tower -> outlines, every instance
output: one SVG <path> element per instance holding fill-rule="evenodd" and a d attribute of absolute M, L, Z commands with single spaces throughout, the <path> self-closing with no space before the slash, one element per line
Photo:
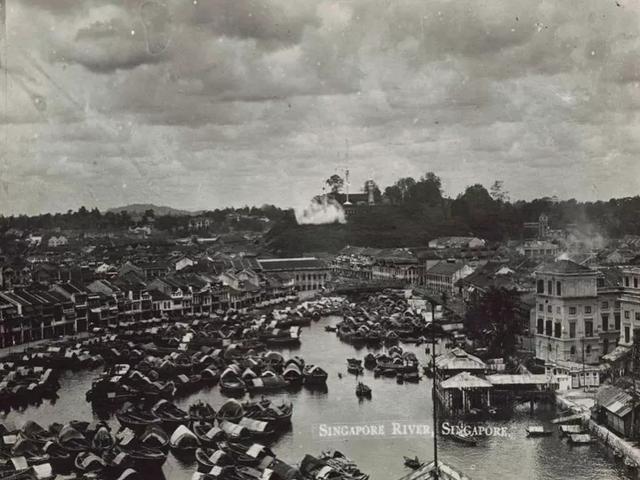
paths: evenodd
<path fill-rule="evenodd" d="M 547 238 L 549 226 L 548 228 L 548 219 L 547 214 L 543 213 L 539 216 L 538 225 L 538 237 L 539 239 L 543 239 Z"/>

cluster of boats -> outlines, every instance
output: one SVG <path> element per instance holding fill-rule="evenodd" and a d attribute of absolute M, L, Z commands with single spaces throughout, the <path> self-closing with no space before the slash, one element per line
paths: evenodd
<path fill-rule="evenodd" d="M 362 345 L 380 345 L 393 346 L 400 342 L 421 344 L 430 334 L 429 325 L 423 315 L 411 308 L 404 298 L 388 295 L 370 296 L 366 302 L 357 304 L 353 303 L 343 306 L 342 313 L 344 319 L 333 327 L 326 328 L 330 331 L 334 331 L 341 340 L 357 346 Z"/>
<path fill-rule="evenodd" d="M 420 379 L 420 364 L 416 356 L 413 352 L 405 351 L 399 346 L 393 346 L 388 349 L 386 353 L 382 352 L 378 354 L 368 353 L 364 360 L 364 366 L 368 369 L 373 370 L 374 376 L 377 377 L 381 376 L 395 378 L 400 383 L 404 381 L 417 383 Z"/>
<path fill-rule="evenodd" d="M 54 398 L 60 385 L 54 369 L 37 366 L 32 367 L 26 366 L 17 366 L 12 362 L 0 363 L 0 405 L 2 409 L 6 410 L 12 407 L 33 403 L 40 401 L 44 398 Z"/>

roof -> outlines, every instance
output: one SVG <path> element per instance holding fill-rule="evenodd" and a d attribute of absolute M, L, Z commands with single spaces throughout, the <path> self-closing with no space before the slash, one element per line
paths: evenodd
<path fill-rule="evenodd" d="M 542 264 L 537 270 L 538 273 L 544 272 L 545 273 L 570 274 L 579 274 L 581 273 L 586 274 L 588 273 L 596 275 L 596 272 L 590 268 L 579 264 L 570 260 L 559 260 Z"/>
<path fill-rule="evenodd" d="M 551 378 L 544 374 L 523 374 L 519 375 L 505 374 L 492 374 L 494 375 L 489 375 L 485 378 L 493 385 L 545 385 L 551 383 Z"/>
<path fill-rule="evenodd" d="M 492 384 L 484 379 L 474 376 L 468 372 L 462 372 L 454 376 L 441 382 L 439 386 L 443 389 L 453 389 L 486 388 L 491 388 Z"/>
<path fill-rule="evenodd" d="M 455 348 L 450 351 L 440 356 L 436 357 L 436 366 L 438 369 L 449 370 L 484 370 L 488 367 L 481 359 L 466 352 L 460 348 Z"/>
<path fill-rule="evenodd" d="M 263 270 L 268 272 L 277 271 L 302 270 L 313 269 L 326 269 L 328 268 L 325 262 L 314 257 L 304 257 L 300 258 L 290 258 L 268 259 L 260 259 L 258 261 Z"/>
<path fill-rule="evenodd" d="M 427 274 L 448 275 L 452 275 L 460 270 L 467 265 L 462 262 L 452 262 L 442 261 L 432 267 L 426 272 Z"/>
<path fill-rule="evenodd" d="M 596 403 L 610 412 L 619 417 L 623 417 L 632 411 L 633 397 L 623 390 L 617 387 L 609 385 L 605 385 L 600 387 L 596 395 Z"/>

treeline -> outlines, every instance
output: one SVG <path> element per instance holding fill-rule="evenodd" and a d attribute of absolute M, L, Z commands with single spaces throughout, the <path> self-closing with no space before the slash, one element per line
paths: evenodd
<path fill-rule="evenodd" d="M 23 231 L 51 230 L 55 229 L 70 230 L 105 231 L 120 230 L 153 223 L 153 227 L 159 230 L 170 231 L 185 229 L 194 215 L 156 215 L 153 209 L 148 209 L 143 212 L 130 212 L 126 211 L 114 212 L 110 211 L 102 212 L 98 208 L 88 209 L 83 206 L 76 211 L 70 210 L 65 213 L 49 213 L 37 215 L 0 216 L 0 234 L 13 228 Z M 281 220 L 288 212 L 272 205 L 264 205 L 260 207 L 225 208 L 201 212 L 197 216 L 209 219 L 213 228 L 228 223 L 233 223 L 234 227 L 240 230 L 255 230 L 261 228 L 263 218 L 273 221 Z"/>

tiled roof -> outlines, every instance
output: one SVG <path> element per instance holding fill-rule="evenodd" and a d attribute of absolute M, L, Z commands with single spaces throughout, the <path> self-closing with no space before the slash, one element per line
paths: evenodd
<path fill-rule="evenodd" d="M 317 269 L 326 269 L 327 267 L 326 263 L 316 258 L 310 257 L 304 258 L 291 258 L 269 259 L 264 259 L 258 260 L 263 270 L 267 272 L 296 270 Z"/>
<path fill-rule="evenodd" d="M 426 272 L 427 274 L 448 275 L 452 275 L 462 269 L 465 265 L 465 263 L 459 262 L 452 262 L 442 261 L 432 267 Z"/>
<path fill-rule="evenodd" d="M 595 271 L 588 267 L 579 264 L 569 260 L 556 260 L 558 261 L 545 263 L 540 266 L 537 270 L 538 272 L 553 273 L 567 274 L 582 273 L 596 273 Z"/>

